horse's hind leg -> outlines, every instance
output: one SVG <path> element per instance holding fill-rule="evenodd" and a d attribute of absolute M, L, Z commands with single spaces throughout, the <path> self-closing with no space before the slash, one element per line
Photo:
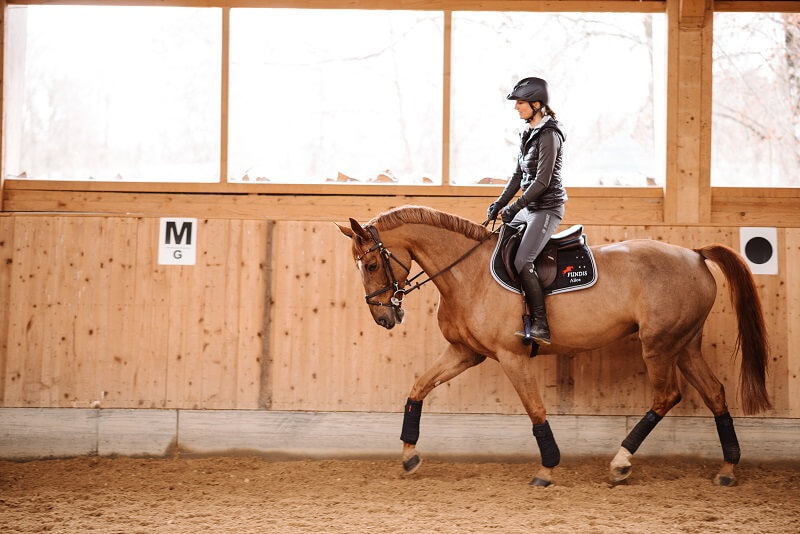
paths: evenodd
<path fill-rule="evenodd" d="M 480 363 L 486 358 L 460 345 L 449 344 L 443 353 L 433 366 L 423 373 L 415 383 L 411 390 L 404 409 L 404 416 L 401 437 L 403 444 L 402 462 L 405 474 L 412 474 L 417 471 L 421 463 L 421 459 L 415 447 L 419 436 L 419 426 L 423 399 L 436 387 L 453 378 L 469 368 Z"/>
<path fill-rule="evenodd" d="M 716 378 L 703 358 L 701 350 L 701 333 L 679 355 L 678 364 L 681 371 L 687 380 L 699 393 L 705 403 L 714 415 L 719 437 L 722 445 L 724 461 L 722 467 L 714 479 L 715 484 L 725 486 L 734 485 L 736 481 L 734 469 L 739 460 L 740 454 L 739 445 L 725 399 L 724 388 L 720 381 Z"/>
<path fill-rule="evenodd" d="M 630 459 L 644 440 L 669 410 L 679 402 L 681 397 L 677 377 L 676 355 L 674 350 L 661 353 L 648 350 L 647 344 L 643 342 L 644 359 L 652 386 L 654 390 L 654 396 L 650 411 L 639 421 L 624 440 L 617 454 L 611 462 L 609 474 L 612 483 L 618 483 L 628 478 L 631 472 L 631 464 Z"/>

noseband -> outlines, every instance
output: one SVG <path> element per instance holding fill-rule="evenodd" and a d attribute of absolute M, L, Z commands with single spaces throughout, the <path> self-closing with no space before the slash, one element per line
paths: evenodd
<path fill-rule="evenodd" d="M 466 258 L 495 233 L 494 231 L 489 233 L 467 252 L 452 263 L 427 279 L 412 285 L 412 282 L 425 272 L 421 271 L 409 279 L 401 286 L 394 273 L 391 261 L 395 262 L 409 274 L 411 269 L 397 259 L 383 244 L 374 225 L 364 227 L 370 234 L 375 244 L 364 254 L 378 250 L 389 284 L 365 296 L 366 304 L 391 308 L 397 312 L 401 310 L 402 302 L 402 297 L 449 270 Z M 374 300 L 373 297 L 380 295 L 392 290 L 392 296 L 387 304 Z M 356 257 L 360 261 L 363 256 Z"/>

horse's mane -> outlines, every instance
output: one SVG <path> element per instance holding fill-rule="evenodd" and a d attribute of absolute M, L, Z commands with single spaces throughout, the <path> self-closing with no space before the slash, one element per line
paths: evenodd
<path fill-rule="evenodd" d="M 489 232 L 484 226 L 452 214 L 438 211 L 428 207 L 407 205 L 395 208 L 380 214 L 367 223 L 379 229 L 389 230 L 404 224 L 421 224 L 433 226 L 457 232 L 473 240 L 482 240 Z"/>

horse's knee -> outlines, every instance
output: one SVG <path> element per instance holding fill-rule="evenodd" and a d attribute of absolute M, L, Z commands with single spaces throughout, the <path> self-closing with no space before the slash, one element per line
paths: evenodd
<path fill-rule="evenodd" d="M 670 393 L 667 398 L 667 411 L 672 408 L 679 403 L 682 399 L 681 395 L 680 390 L 676 390 Z"/>
<path fill-rule="evenodd" d="M 676 387 L 661 392 L 656 397 L 653 402 L 651 409 L 661 417 L 665 416 L 669 411 L 682 400 L 681 391 Z"/>

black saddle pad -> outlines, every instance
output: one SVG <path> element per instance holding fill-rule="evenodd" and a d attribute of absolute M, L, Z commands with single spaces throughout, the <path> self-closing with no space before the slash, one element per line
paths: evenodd
<path fill-rule="evenodd" d="M 594 285 L 597 280 L 597 270 L 592 252 L 585 240 L 583 245 L 575 248 L 564 250 L 559 250 L 557 256 L 557 274 L 555 280 L 549 286 L 544 289 L 545 294 L 549 295 L 588 288 Z M 509 232 L 513 233 L 513 229 L 504 224 L 500 231 L 498 241 L 490 261 L 490 271 L 494 279 L 502 286 L 510 291 L 521 294 L 519 287 L 515 285 L 512 278 L 506 271 L 500 252 L 501 244 L 508 238 Z"/>

